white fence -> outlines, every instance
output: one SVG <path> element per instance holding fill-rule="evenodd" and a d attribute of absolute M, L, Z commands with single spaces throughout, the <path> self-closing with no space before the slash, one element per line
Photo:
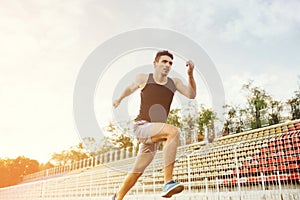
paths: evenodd
<path fill-rule="evenodd" d="M 225 199 L 264 199 L 293 200 L 300 199 L 300 123 L 296 122 L 283 124 L 241 134 L 228 136 L 209 144 L 199 143 L 179 148 L 177 160 L 174 171 L 175 179 L 186 185 L 183 193 L 172 198 L 175 199 L 214 199 L 218 200 Z M 56 174 L 55 178 L 48 176 L 42 176 L 44 180 L 39 180 L 5 188 L 0 188 L 0 200 L 42 200 L 61 200 L 66 199 L 70 200 L 87 199 L 107 199 L 117 190 L 134 161 L 134 157 L 129 156 L 122 159 L 100 164 L 94 160 L 90 160 L 88 167 Z M 148 168 L 128 195 L 126 199 L 160 199 L 159 194 L 163 185 L 162 152 L 159 152 L 153 162 Z"/>

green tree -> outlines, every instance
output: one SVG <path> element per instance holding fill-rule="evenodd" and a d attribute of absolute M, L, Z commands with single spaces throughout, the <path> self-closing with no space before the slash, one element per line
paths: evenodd
<path fill-rule="evenodd" d="M 182 133 L 185 138 L 185 144 L 190 144 L 193 140 L 194 137 L 192 136 L 196 136 L 197 128 L 198 130 L 197 123 L 198 111 L 197 107 L 199 107 L 193 101 L 189 101 L 187 105 L 183 107 L 181 119 L 181 127 Z"/>
<path fill-rule="evenodd" d="M 225 120 L 223 130 L 223 135 L 226 135 L 230 133 L 239 133 L 244 131 L 246 127 L 246 123 L 244 123 L 248 120 L 247 115 L 247 110 L 242 108 L 238 106 L 225 105 L 224 108 L 226 109 L 225 116 Z"/>
<path fill-rule="evenodd" d="M 267 108 L 268 104 L 268 99 L 270 99 L 270 97 L 266 92 L 266 91 L 258 87 L 252 85 L 253 81 L 251 81 L 246 84 L 243 85 L 243 89 L 247 92 L 246 99 L 247 97 L 248 109 L 254 120 L 254 123 L 252 124 L 252 128 L 259 128 L 262 126 L 261 121 L 261 111 L 266 108 Z"/>
<path fill-rule="evenodd" d="M 181 119 L 180 114 L 179 114 L 181 110 L 179 108 L 175 109 L 172 109 L 169 113 L 167 120 L 167 122 L 165 123 L 173 125 L 181 129 L 182 127 L 182 123 Z"/>
<path fill-rule="evenodd" d="M 299 90 L 294 92 L 295 95 L 290 99 L 288 99 L 286 103 L 290 106 L 291 110 L 291 118 L 292 120 L 296 119 L 300 119 L 300 88 L 299 86 Z"/>
<path fill-rule="evenodd" d="M 196 116 L 189 113 L 190 114 L 186 114 L 188 115 L 183 116 L 182 123 L 182 129 L 185 135 L 184 134 L 185 138 L 186 144 L 190 144 L 192 141 L 192 136 L 194 132 L 196 129 L 196 120 L 197 120 Z"/>
<path fill-rule="evenodd" d="M 124 128 L 120 129 L 121 128 L 118 128 L 116 124 L 112 122 L 111 121 L 107 129 L 107 131 L 111 133 L 112 134 L 107 137 L 107 142 L 109 142 L 113 145 L 109 147 L 113 147 L 115 149 L 125 149 L 129 147 L 133 147 L 133 136 L 130 135 L 130 130 L 131 132 L 130 126 L 130 122 L 127 122 Z"/>
<path fill-rule="evenodd" d="M 197 120 L 196 120 L 199 132 L 197 133 L 204 136 L 204 130 L 206 127 L 207 133 L 207 135 L 210 142 L 214 139 L 214 125 L 216 118 L 217 120 L 217 116 L 216 114 L 212 109 L 206 108 L 202 105 L 201 108 L 201 110 L 199 111 Z"/>
<path fill-rule="evenodd" d="M 225 115 L 225 119 L 223 127 L 223 136 L 227 135 L 232 132 L 234 132 L 233 129 L 234 125 L 235 127 L 234 120 L 237 116 L 236 115 L 236 111 L 235 107 L 231 106 L 227 104 L 222 107 L 227 111 L 223 114 Z"/>
<path fill-rule="evenodd" d="M 235 127 L 235 132 L 238 133 L 242 132 L 247 128 L 245 122 L 245 121 L 249 120 L 247 116 L 247 111 L 248 110 L 244 109 L 238 107 L 236 108 L 237 110 L 237 119 Z"/>
<path fill-rule="evenodd" d="M 283 105 L 280 101 L 274 100 L 272 99 L 269 104 L 270 105 L 269 120 L 269 125 L 279 124 L 277 123 L 279 123 L 281 118 L 281 114 L 280 114 L 283 109 Z"/>

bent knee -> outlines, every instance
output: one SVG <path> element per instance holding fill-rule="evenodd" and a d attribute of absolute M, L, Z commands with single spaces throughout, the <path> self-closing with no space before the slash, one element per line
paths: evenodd
<path fill-rule="evenodd" d="M 176 134 L 179 133 L 180 129 L 179 131 L 179 127 L 178 129 L 177 127 L 173 125 L 167 124 L 166 126 L 168 127 L 166 127 L 168 130 L 168 132 L 173 133 L 175 134 L 176 132 Z"/>
<path fill-rule="evenodd" d="M 179 139 L 179 135 L 180 131 L 179 128 L 176 127 L 172 125 L 168 125 L 168 129 L 167 127 L 168 131 L 167 129 L 168 135 L 170 137 L 178 137 Z"/>

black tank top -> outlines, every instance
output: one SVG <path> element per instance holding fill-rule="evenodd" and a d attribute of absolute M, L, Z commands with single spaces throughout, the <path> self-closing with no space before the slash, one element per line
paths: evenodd
<path fill-rule="evenodd" d="M 163 85 L 158 84 L 154 81 L 153 76 L 153 74 L 149 74 L 149 76 L 147 82 L 145 86 L 141 91 L 141 95 L 140 93 L 141 99 L 140 110 L 139 114 L 135 120 L 137 121 L 141 120 L 145 120 L 149 122 L 161 122 L 165 123 L 167 119 L 170 109 L 174 94 L 176 90 L 176 87 L 172 79 L 168 78 L 167 83 Z"/>

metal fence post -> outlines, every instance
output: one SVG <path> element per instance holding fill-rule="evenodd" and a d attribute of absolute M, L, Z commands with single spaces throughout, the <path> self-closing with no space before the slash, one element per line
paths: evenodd
<path fill-rule="evenodd" d="M 240 183 L 239 170 L 237 155 L 237 148 L 240 144 L 241 143 L 236 143 L 238 144 L 234 146 L 234 150 L 235 162 L 236 166 L 237 180 L 238 185 L 239 197 L 241 200 L 241 187 Z"/>
<path fill-rule="evenodd" d="M 107 174 L 107 180 L 106 184 L 107 182 L 106 187 L 106 196 L 110 195 L 108 194 L 109 188 L 108 184 L 109 182 L 109 173 L 108 169 L 106 170 Z"/>
<path fill-rule="evenodd" d="M 190 155 L 187 156 L 188 168 L 188 190 L 190 194 L 191 191 L 191 172 L 190 159 Z"/>
<path fill-rule="evenodd" d="M 206 199 L 208 196 L 208 180 L 209 179 L 205 178 L 206 192 Z"/>
<path fill-rule="evenodd" d="M 90 197 L 92 197 L 92 193 L 93 179 L 92 172 L 90 172 Z"/>
<path fill-rule="evenodd" d="M 156 162 L 152 162 L 152 166 L 153 180 L 153 190 L 154 194 L 156 190 L 155 187 L 156 189 L 155 178 L 155 168 L 154 163 Z"/>
<path fill-rule="evenodd" d="M 277 171 L 277 175 L 279 188 L 280 198 L 283 199 L 282 190 L 281 186 L 280 177 L 279 171 Z"/>
<path fill-rule="evenodd" d="M 266 198 L 266 193 L 264 179 L 264 175 L 262 171 L 261 173 L 262 187 L 264 195 L 264 198 Z"/>
<path fill-rule="evenodd" d="M 219 188 L 219 184 L 218 177 L 216 177 L 216 191 L 218 195 L 218 199 L 220 199 Z"/>

